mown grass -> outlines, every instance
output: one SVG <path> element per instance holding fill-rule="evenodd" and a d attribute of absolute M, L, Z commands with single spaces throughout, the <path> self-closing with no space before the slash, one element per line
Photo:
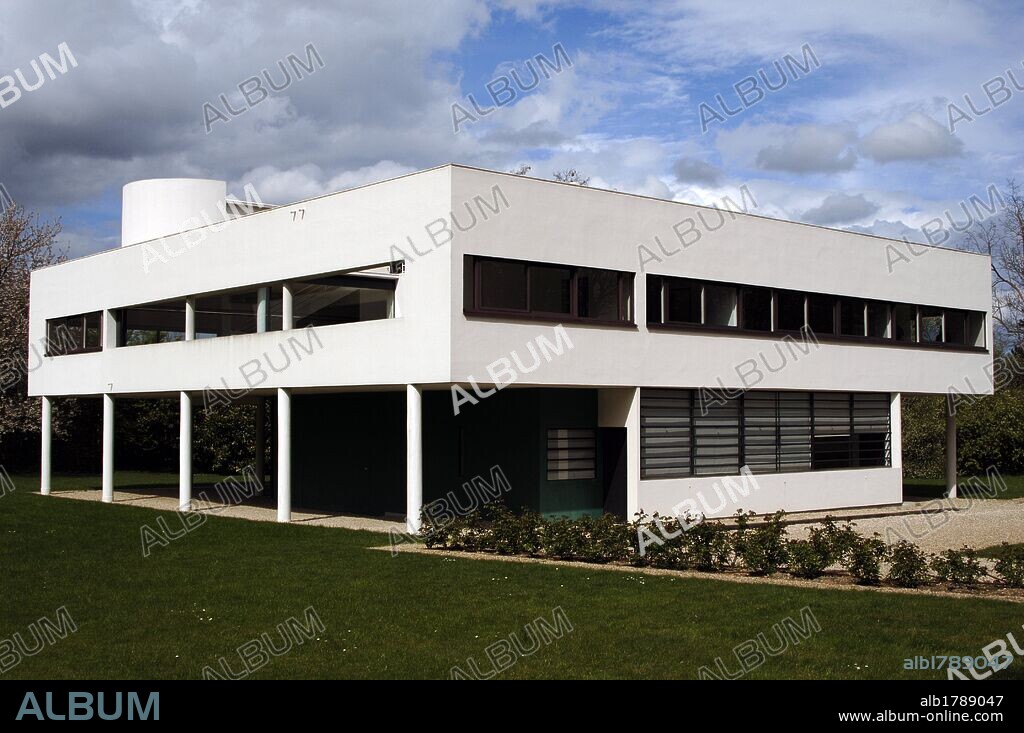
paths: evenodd
<path fill-rule="evenodd" d="M 1020 627 L 1022 606 L 999 601 L 798 588 L 652 576 L 590 568 L 583 569 L 390 552 L 368 548 L 387 545 L 388 536 L 363 532 L 212 517 L 186 535 L 142 557 L 140 529 L 161 517 L 172 529 L 182 526 L 174 513 L 41 496 L 26 488 L 36 485 L 31 477 L 17 479 L 18 489 L 0 498 L 0 562 L 3 568 L 0 638 L 28 634 L 29 624 L 66 606 L 79 630 L 23 661 L 0 678 L 197 678 L 223 655 L 240 669 L 236 648 L 266 632 L 274 638 L 276 625 L 312 606 L 327 630 L 252 674 L 260 678 L 444 678 L 472 657 L 483 671 L 491 669 L 484 648 L 515 633 L 524 640 L 523 626 L 561 607 L 574 629 L 500 674 L 505 678 L 693 678 L 720 656 L 731 671 L 739 667 L 733 647 L 762 633 L 778 645 L 771 626 L 809 606 L 822 630 L 749 673 L 750 678 L 938 678 L 943 672 L 904 670 L 903 659 L 919 655 L 980 655 L 982 647 Z M 1024 663 L 1019 661 L 997 676 L 1024 680 Z M 151 485 L 173 484 L 173 476 L 152 475 Z M 91 479 L 80 477 L 74 484 L 91 487 Z"/>
<path fill-rule="evenodd" d="M 958 498 L 996 499 L 1011 499 L 1024 498 L 1024 475 L 1003 475 L 1002 479 L 1005 484 L 1005 490 L 999 485 L 994 486 L 993 477 L 983 476 L 972 479 L 963 476 L 958 479 Z M 904 496 L 941 498 L 945 492 L 945 479 L 904 479 Z M 978 490 L 974 481 L 979 481 L 989 488 L 987 492 Z"/>

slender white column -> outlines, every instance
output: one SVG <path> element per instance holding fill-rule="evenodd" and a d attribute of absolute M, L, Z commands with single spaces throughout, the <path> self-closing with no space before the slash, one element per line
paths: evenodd
<path fill-rule="evenodd" d="M 180 424 L 179 447 L 179 511 L 190 511 L 192 507 L 192 491 L 193 485 L 192 462 L 192 399 L 189 393 L 182 391 L 180 395 Z"/>
<path fill-rule="evenodd" d="M 116 348 L 118 336 L 118 323 L 114 310 L 103 310 L 102 333 L 102 345 L 103 349 L 111 349 Z"/>
<path fill-rule="evenodd" d="M 281 522 L 290 522 L 291 516 L 291 398 L 289 390 L 278 387 L 277 392 L 278 423 L 277 428 L 277 520 Z"/>
<path fill-rule="evenodd" d="M 284 283 L 282 289 L 282 330 L 289 330 L 293 329 L 293 294 L 291 286 L 287 283 Z"/>
<path fill-rule="evenodd" d="M 40 489 L 42 495 L 49 495 L 51 491 L 51 449 L 52 427 L 52 405 L 49 397 L 43 396 L 41 400 L 41 466 Z"/>
<path fill-rule="evenodd" d="M 185 340 L 190 341 L 195 339 L 195 302 L 194 298 L 187 298 L 185 304 Z"/>
<path fill-rule="evenodd" d="M 264 287 L 257 289 L 257 313 L 256 320 L 258 333 L 263 333 L 268 330 L 269 310 L 269 288 Z"/>
<path fill-rule="evenodd" d="M 254 469 L 255 473 L 258 477 L 262 493 L 265 489 L 264 485 L 266 468 L 265 461 L 266 442 L 265 423 L 266 403 L 264 397 L 256 397 L 255 433 L 255 444 Z"/>
<path fill-rule="evenodd" d="M 641 431 L 640 408 L 640 388 L 632 388 L 625 423 L 627 429 L 626 442 L 626 472 L 627 478 L 626 501 L 626 521 L 632 521 L 641 509 L 639 495 L 640 475 Z"/>
<path fill-rule="evenodd" d="M 422 387 L 415 385 L 407 385 L 407 429 L 406 433 L 407 495 L 407 530 L 412 533 L 420 532 L 421 524 L 421 515 L 423 495 L 422 418 Z"/>
<path fill-rule="evenodd" d="M 113 502 L 114 472 L 114 397 L 110 394 L 104 394 L 102 398 L 103 402 L 103 426 L 102 449 L 102 501 L 108 503 Z"/>
<path fill-rule="evenodd" d="M 957 498 L 957 436 L 956 417 L 951 404 L 947 404 L 946 419 L 946 495 L 950 498 Z"/>

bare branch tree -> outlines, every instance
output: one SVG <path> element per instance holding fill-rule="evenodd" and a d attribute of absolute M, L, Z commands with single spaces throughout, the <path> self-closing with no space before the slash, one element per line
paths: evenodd
<path fill-rule="evenodd" d="M 1010 348 L 1018 352 L 1024 347 L 1024 191 L 1015 180 L 1009 180 L 1004 195 L 1005 208 L 999 214 L 976 224 L 966 235 L 967 242 L 975 251 L 990 256 L 992 261 L 993 317 Z"/>
<path fill-rule="evenodd" d="M 590 177 L 584 177 L 575 167 L 553 172 L 552 176 L 553 180 L 565 183 L 573 183 L 585 187 L 589 185 Z"/>

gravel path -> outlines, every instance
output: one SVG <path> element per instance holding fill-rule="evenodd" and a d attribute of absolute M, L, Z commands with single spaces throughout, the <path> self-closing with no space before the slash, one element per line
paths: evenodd
<path fill-rule="evenodd" d="M 333 527 L 387 533 L 392 530 L 405 533 L 405 523 L 377 518 L 335 514 L 292 511 L 292 523 L 314 526 Z M 259 521 L 276 522 L 276 506 L 266 500 L 258 499 L 251 503 L 229 505 L 215 501 L 197 503 L 196 510 L 208 514 Z M 113 501 L 114 505 L 128 505 L 175 512 L 178 508 L 177 494 L 114 491 Z M 101 492 L 96 490 L 54 491 L 50 496 L 82 500 L 101 501 Z"/>
<path fill-rule="evenodd" d="M 1004 500 L 961 500 L 943 501 L 944 510 L 940 511 L 926 511 L 938 507 L 938 502 L 929 502 L 922 505 L 923 511 L 906 514 L 861 519 L 839 511 L 831 513 L 837 517 L 853 519 L 860 534 L 869 535 L 877 531 L 889 544 L 906 538 L 928 552 L 938 552 L 967 545 L 977 549 L 998 545 L 1003 542 L 1024 543 L 1024 499 Z M 793 538 L 804 537 L 811 524 L 799 524 L 787 527 Z"/>

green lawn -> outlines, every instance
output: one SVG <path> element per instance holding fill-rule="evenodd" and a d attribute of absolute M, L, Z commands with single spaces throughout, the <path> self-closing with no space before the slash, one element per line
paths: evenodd
<path fill-rule="evenodd" d="M 919 655 L 978 655 L 985 645 L 1020 628 L 1023 606 L 1006 602 L 749 585 L 713 580 L 677 579 L 611 571 L 403 554 L 396 557 L 367 547 L 387 544 L 387 536 L 362 532 L 211 517 L 190 533 L 143 558 L 139 530 L 162 516 L 171 527 L 181 527 L 175 513 L 39 496 L 23 488 L 36 482 L 30 477 L 14 492 L 0 498 L 0 562 L 3 568 L 0 638 L 28 634 L 29 624 L 65 605 L 79 630 L 23 661 L 3 678 L 198 678 L 203 667 L 227 655 L 238 669 L 236 648 L 313 605 L 327 631 L 271 662 L 254 677 L 441 677 L 471 657 L 486 670 L 485 646 L 522 630 L 525 625 L 561 606 L 574 629 L 503 672 L 505 678 L 555 677 L 694 678 L 699 667 L 722 657 L 731 671 L 738 667 L 732 647 L 763 632 L 774 640 L 771 626 L 809 606 L 823 629 L 750 673 L 753 678 L 937 678 L 945 673 L 903 670 L 903 658 Z M 1024 679 L 1024 661 L 997 674 L 1005 679 Z M 174 481 L 167 475 L 149 477 L 153 485 Z"/>
<path fill-rule="evenodd" d="M 179 478 L 177 474 L 136 471 L 115 471 L 114 476 L 115 490 L 122 487 L 143 488 L 169 488 L 178 486 Z M 101 476 L 93 474 L 64 474 L 52 476 L 51 487 L 53 491 L 72 490 L 101 490 Z M 13 475 L 11 478 L 16 488 L 31 491 L 39 491 L 39 475 Z M 193 485 L 211 485 L 225 478 L 223 475 L 198 473 L 193 475 Z"/>
<path fill-rule="evenodd" d="M 1006 485 L 1006 491 L 1001 491 L 997 486 L 995 496 L 982 493 L 974 489 L 965 477 L 960 477 L 958 481 L 958 498 L 985 498 L 1008 499 L 1024 498 L 1024 475 L 1005 475 L 1001 477 Z M 945 491 L 945 479 L 904 479 L 904 495 L 922 497 L 942 497 Z M 991 487 L 992 483 L 989 478 L 984 476 L 976 479 Z"/>

